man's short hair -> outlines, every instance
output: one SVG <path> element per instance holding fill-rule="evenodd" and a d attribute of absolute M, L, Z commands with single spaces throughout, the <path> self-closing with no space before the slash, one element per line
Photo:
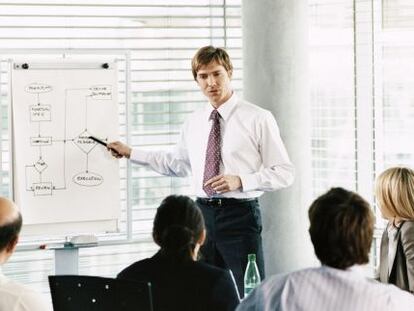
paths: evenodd
<path fill-rule="evenodd" d="M 231 61 L 229 56 L 225 50 L 221 48 L 217 48 L 213 46 L 206 46 L 199 49 L 195 55 L 192 60 L 192 73 L 195 81 L 197 78 L 197 73 L 201 66 L 207 65 L 213 62 L 215 62 L 224 67 L 230 77 L 232 76 L 233 68 Z"/>
<path fill-rule="evenodd" d="M 22 225 L 22 217 L 20 212 L 18 212 L 18 216 L 12 221 L 4 224 L 0 226 L 0 251 L 2 251 L 13 241 L 17 238 L 20 232 Z"/>
<path fill-rule="evenodd" d="M 360 195 L 342 188 L 332 188 L 326 193 L 317 198 L 312 204 L 308 212 L 310 223 L 309 231 L 316 255 L 322 264 L 335 268 L 341 269 L 345 269 L 355 264 L 366 264 L 369 260 L 369 253 L 373 237 L 374 223 L 374 216 L 367 201 L 364 200 Z"/>

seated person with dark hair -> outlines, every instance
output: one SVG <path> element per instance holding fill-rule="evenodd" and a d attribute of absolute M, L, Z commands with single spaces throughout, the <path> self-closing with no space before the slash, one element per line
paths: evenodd
<path fill-rule="evenodd" d="M 165 198 L 158 208 L 154 221 L 153 232 L 154 241 L 162 248 L 151 258 L 136 262 L 119 273 L 118 278 L 125 279 L 151 282 L 155 311 L 173 311 L 177 310 L 184 311 L 207 311 L 234 310 L 239 302 L 235 285 L 229 272 L 225 270 L 200 262 L 196 261 L 199 250 L 205 239 L 206 234 L 203 217 L 199 209 L 193 200 L 185 196 L 170 196 Z"/>
<path fill-rule="evenodd" d="M 368 203 L 359 195 L 341 188 L 333 188 L 315 200 L 309 210 L 310 227 L 309 231 L 316 255 L 322 264 L 321 267 L 306 269 L 287 274 L 274 276 L 266 280 L 247 297 L 238 307 L 237 311 L 252 310 L 279 310 L 287 311 L 291 310 L 344 311 L 391 311 L 414 310 L 414 296 L 391 285 L 387 285 L 365 278 L 359 265 L 368 263 L 374 228 L 374 217 Z"/>

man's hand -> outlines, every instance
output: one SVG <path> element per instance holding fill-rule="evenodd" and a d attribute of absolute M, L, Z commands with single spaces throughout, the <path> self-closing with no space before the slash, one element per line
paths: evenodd
<path fill-rule="evenodd" d="M 206 182 L 204 186 L 212 185 L 210 186 L 218 193 L 223 193 L 240 189 L 242 186 L 241 180 L 239 176 L 231 175 L 217 175 Z"/>
<path fill-rule="evenodd" d="M 107 148 L 109 152 L 110 151 L 113 156 L 117 158 L 121 158 L 123 157 L 130 158 L 131 153 L 132 149 L 127 145 L 118 141 L 114 142 L 112 142 L 107 144 Z"/>

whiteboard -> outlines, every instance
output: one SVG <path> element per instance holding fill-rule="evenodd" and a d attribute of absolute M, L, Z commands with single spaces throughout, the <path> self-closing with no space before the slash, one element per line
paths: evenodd
<path fill-rule="evenodd" d="M 115 63 L 95 64 L 77 62 L 76 64 L 62 61 L 53 63 L 16 63 L 12 64 L 11 88 L 13 187 L 14 199 L 20 208 L 24 219 L 23 234 L 72 234 L 117 231 L 120 214 L 120 184 L 119 161 L 111 156 L 105 147 L 91 140 L 88 136 L 95 136 L 105 141 L 118 139 L 119 127 L 119 120 L 117 96 L 117 69 Z"/>

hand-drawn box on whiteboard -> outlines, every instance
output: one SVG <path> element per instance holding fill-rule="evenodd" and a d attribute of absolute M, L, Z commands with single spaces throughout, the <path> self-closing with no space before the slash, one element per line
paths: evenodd
<path fill-rule="evenodd" d="M 50 136 L 38 136 L 36 137 L 30 137 L 30 140 L 31 146 L 40 146 L 51 145 L 52 143 L 52 137 Z"/>
<path fill-rule="evenodd" d="M 45 121 L 50 121 L 51 119 L 51 106 L 49 105 L 31 105 L 30 108 L 30 119 L 32 122 Z"/>
<path fill-rule="evenodd" d="M 90 86 L 91 96 L 94 99 L 107 100 L 111 100 L 112 98 L 112 86 L 110 85 L 95 85 L 91 87 Z"/>
<path fill-rule="evenodd" d="M 52 183 L 46 182 L 42 183 L 33 183 L 33 185 L 34 195 L 37 196 L 52 195 Z"/>

